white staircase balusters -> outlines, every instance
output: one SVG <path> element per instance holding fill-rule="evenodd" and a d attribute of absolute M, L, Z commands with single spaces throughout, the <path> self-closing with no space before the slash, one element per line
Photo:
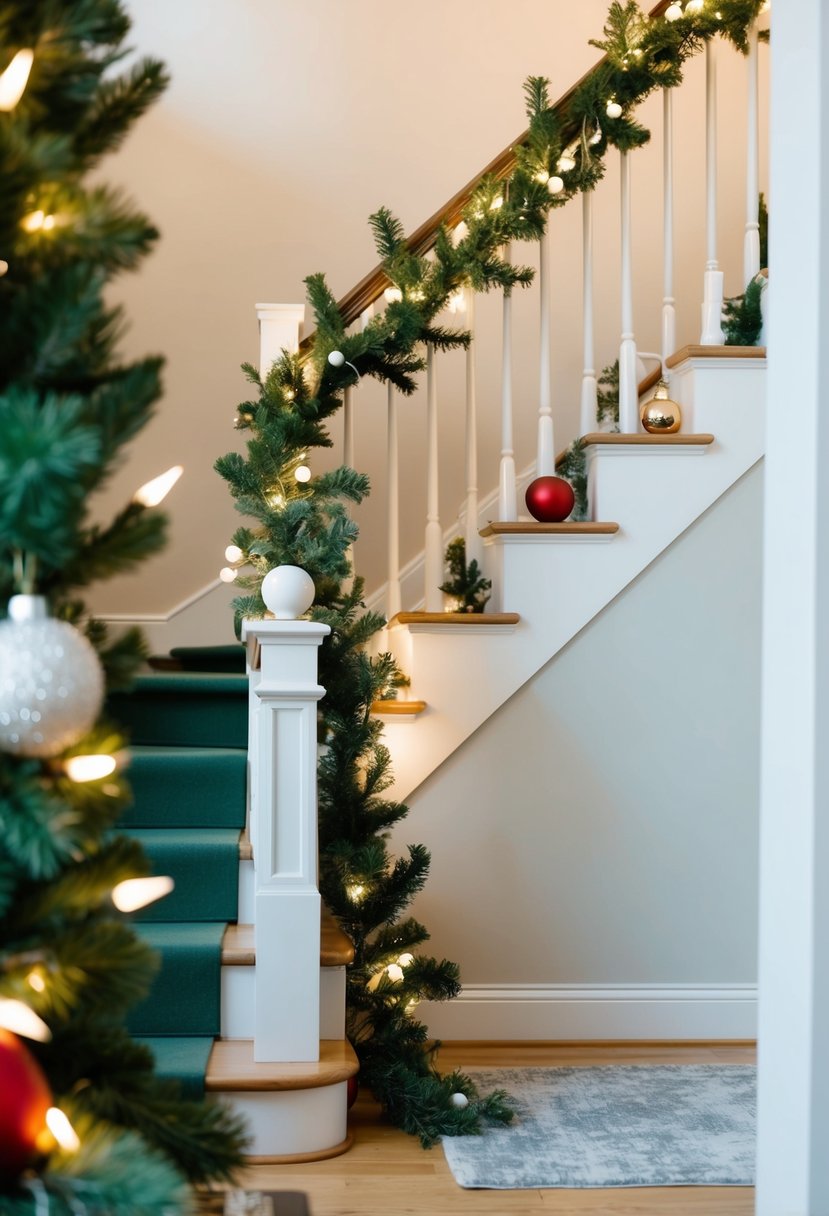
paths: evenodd
<path fill-rule="evenodd" d="M 746 225 L 744 243 L 744 286 L 750 282 L 760 270 L 759 197 L 759 64 L 758 30 L 756 22 L 751 27 L 748 37 L 747 74 Z"/>
<path fill-rule="evenodd" d="M 387 463 L 388 467 L 387 500 L 388 534 L 387 555 L 388 571 L 386 613 L 388 621 L 401 611 L 399 509 L 399 452 L 397 400 L 393 384 L 389 383 L 387 387 Z"/>
<path fill-rule="evenodd" d="M 343 394 L 343 464 L 350 468 L 355 468 L 354 439 L 354 415 L 352 395 L 353 391 L 351 387 L 345 387 Z M 351 565 L 352 575 L 345 581 L 345 585 L 349 590 L 353 583 L 353 574 L 355 567 L 355 553 L 354 546 L 350 545 L 347 551 L 347 556 Z"/>
<path fill-rule="evenodd" d="M 723 273 L 719 269 L 717 246 L 717 120 L 718 114 L 717 91 L 717 42 L 712 38 L 706 44 L 706 238 L 707 255 L 702 312 L 702 331 L 700 341 L 702 345 L 721 345 L 724 338 L 721 321 L 723 298 Z"/>
<path fill-rule="evenodd" d="M 465 550 L 467 564 L 476 559 L 480 565 L 484 553 L 479 531 L 477 428 L 476 353 L 475 338 L 475 293 L 470 285 L 464 292 L 464 300 L 466 311 L 466 326 L 473 338 L 466 352 L 465 410 L 465 464 L 466 486 L 465 527 Z"/>
<path fill-rule="evenodd" d="M 427 612 L 440 612 L 443 606 L 442 593 L 439 588 L 444 581 L 443 548 L 443 538 L 439 515 L 438 413 L 437 406 L 437 392 L 434 347 L 427 343 L 427 515 L 425 533 L 424 574 L 424 607 Z"/>
<path fill-rule="evenodd" d="M 593 191 L 585 191 L 582 196 L 583 262 L 583 366 L 580 409 L 580 434 L 584 435 L 595 430 L 598 424 L 598 388 L 595 364 L 593 276 Z"/>
<path fill-rule="evenodd" d="M 512 301 L 510 289 L 503 291 L 501 427 L 501 450 L 499 470 L 499 486 L 498 517 L 500 521 L 516 521 L 518 516 L 517 503 L 516 474 L 513 441 L 512 357 Z M 509 260 L 510 252 L 508 244 L 504 251 L 504 258 Z"/>
<path fill-rule="evenodd" d="M 673 181 L 673 97 L 671 88 L 664 88 L 663 93 L 663 297 L 661 327 L 661 353 L 663 369 L 668 358 L 676 350 L 676 318 L 674 292 L 674 236 L 673 213 L 674 196 Z"/>
<path fill-rule="evenodd" d="M 273 363 L 279 359 L 285 350 L 294 353 L 298 350 L 300 328 L 304 321 L 305 311 L 305 304 L 286 304 L 260 303 L 255 305 L 259 326 L 260 351 L 259 356 L 259 369 L 262 379 L 266 377 Z"/>
<path fill-rule="evenodd" d="M 540 299 L 539 312 L 540 334 L 539 377 L 539 404 L 536 471 L 537 476 L 551 476 L 555 474 L 554 423 L 552 409 L 551 324 L 550 239 L 550 227 L 549 222 L 539 242 L 539 283 Z"/>
<path fill-rule="evenodd" d="M 317 684 L 317 650 L 330 628 L 308 621 L 245 620 L 241 634 L 247 646 L 249 671 L 258 673 L 254 689 L 258 706 L 251 716 L 251 729 L 256 732 L 255 763 L 251 778 L 256 791 L 255 914 L 256 985 L 254 1057 L 255 1061 L 308 1062 L 319 1060 L 319 1009 L 320 895 L 317 887 L 316 706 L 325 691 Z"/>
<path fill-rule="evenodd" d="M 630 152 L 620 152 L 621 171 L 620 182 L 621 206 L 621 338 L 619 357 L 619 414 L 620 430 L 624 433 L 637 433 L 639 428 L 637 353 L 634 333 L 633 304 L 630 158 Z"/>

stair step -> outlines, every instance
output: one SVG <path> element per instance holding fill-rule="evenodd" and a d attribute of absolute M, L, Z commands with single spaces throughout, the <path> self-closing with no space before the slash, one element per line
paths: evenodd
<path fill-rule="evenodd" d="M 130 1011 L 127 1024 L 132 1034 L 151 1036 L 218 1036 L 221 1032 L 220 995 L 220 955 L 225 926 L 220 923 L 175 923 L 158 922 L 135 925 L 138 936 L 161 955 L 161 968 L 146 999 Z"/>
<path fill-rule="evenodd" d="M 394 699 L 392 700 L 382 700 L 373 702 L 371 706 L 371 713 L 377 715 L 406 716 L 416 716 L 424 712 L 428 704 L 422 700 L 404 700 Z"/>
<path fill-rule="evenodd" d="M 435 612 L 399 612 L 389 622 L 389 627 L 402 626 L 438 625 L 453 628 L 487 628 L 492 627 L 501 628 L 513 626 L 519 623 L 521 617 L 515 613 L 475 613 Z"/>
<path fill-rule="evenodd" d="M 598 432 L 583 436 L 581 442 L 585 447 L 594 445 L 656 447 L 662 448 L 679 447 L 696 447 L 709 446 L 715 442 L 715 435 L 708 433 L 693 434 L 689 432 L 670 435 L 660 435 L 643 433 L 625 434 L 616 432 L 606 433 Z"/>
<path fill-rule="evenodd" d="M 607 541 L 619 532 L 620 524 L 613 522 L 567 521 L 559 523 L 542 523 L 528 520 L 512 522 L 491 522 L 479 532 L 483 538 L 500 537 L 517 537 L 529 540 L 552 538 L 563 541 Z"/>
<path fill-rule="evenodd" d="M 239 833 L 236 829 L 141 828 L 131 830 L 129 835 L 140 843 L 151 860 L 153 873 L 173 875 L 176 886 L 172 894 L 136 913 L 136 920 L 143 922 L 196 921 L 235 921 L 238 911 Z"/>
<path fill-rule="evenodd" d="M 320 967 L 336 967 L 346 965 L 352 961 L 354 956 L 354 945 L 327 910 L 323 909 L 321 928 Z M 226 927 L 222 941 L 221 960 L 223 966 L 246 966 L 255 965 L 255 926 L 251 924 L 230 924 Z"/>
<path fill-rule="evenodd" d="M 205 1087 L 207 1092 L 230 1092 L 304 1090 L 330 1086 L 346 1081 L 358 1072 L 359 1064 L 351 1044 L 344 1040 L 320 1040 L 320 1061 L 295 1063 L 275 1062 L 256 1062 L 253 1058 L 253 1040 L 219 1040 L 215 1042 L 208 1063 Z"/>
<path fill-rule="evenodd" d="M 692 358 L 766 359 L 766 346 L 731 346 L 721 345 L 707 346 L 692 344 L 681 348 L 665 360 L 666 368 L 673 368 L 685 361 Z"/>
<path fill-rule="evenodd" d="M 132 747 L 129 774 L 134 802 L 121 819 L 119 826 L 123 828 L 188 827 L 243 829 L 245 821 L 247 752 L 242 749 L 198 747 L 168 747 L 139 745 Z"/>
<path fill-rule="evenodd" d="M 213 1037 L 182 1037 L 166 1036 L 162 1037 L 134 1035 L 136 1042 L 148 1047 L 154 1057 L 156 1074 L 162 1079 L 175 1080 L 181 1084 L 183 1097 L 193 1100 L 201 1100 L 204 1095 L 204 1079 L 214 1042 Z"/>
<path fill-rule="evenodd" d="M 160 672 L 138 677 L 129 692 L 110 694 L 107 708 L 115 721 L 129 729 L 134 744 L 219 748 L 247 748 L 249 682 L 245 675 Z"/>

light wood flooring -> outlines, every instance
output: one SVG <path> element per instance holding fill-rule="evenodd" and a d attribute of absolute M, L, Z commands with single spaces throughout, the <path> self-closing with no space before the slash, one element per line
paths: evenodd
<path fill-rule="evenodd" d="M 295 1190 L 307 1193 L 312 1216 L 492 1216 L 540 1213 L 576 1216 L 750 1216 L 753 1212 L 753 1189 L 687 1187 L 610 1190 L 561 1190 L 501 1191 L 463 1190 L 453 1180 L 440 1147 L 424 1152 L 416 1140 L 384 1124 L 375 1102 L 361 1093 L 349 1117 L 355 1144 L 345 1155 L 311 1164 L 251 1167 L 244 1176 L 243 1185 L 252 1190 Z M 756 1052 L 751 1044 L 521 1044 L 445 1043 L 437 1060 L 441 1071 L 482 1067 L 682 1063 L 753 1063 Z"/>

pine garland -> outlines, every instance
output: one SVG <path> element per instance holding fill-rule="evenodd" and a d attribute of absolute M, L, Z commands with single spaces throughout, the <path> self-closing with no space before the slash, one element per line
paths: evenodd
<path fill-rule="evenodd" d="M 484 177 L 475 189 L 454 232 L 440 227 L 430 259 L 410 251 L 401 222 L 384 207 L 371 216 L 370 225 L 390 287 L 387 307 L 358 333 L 347 333 L 345 320 L 320 273 L 305 280 L 317 330 L 308 351 L 286 354 L 262 375 L 246 367 L 255 395 L 238 407 L 237 428 L 248 433 L 247 454 L 231 453 L 215 463 L 242 513 L 255 523 L 238 529 L 232 538 L 243 554 L 242 594 L 234 603 L 237 616 L 261 617 L 265 611 L 259 590 L 263 576 L 276 564 L 299 564 L 315 579 L 316 597 L 311 616 L 332 628 L 320 651 L 320 679 L 327 692 L 319 710 L 324 751 L 319 764 L 320 886 L 324 898 L 355 943 L 355 961 L 348 971 L 347 1029 L 361 1062 L 362 1078 L 394 1122 L 430 1144 L 440 1135 L 478 1132 L 485 1120 L 507 1121 L 512 1109 L 501 1093 L 481 1098 L 463 1075 L 441 1078 L 434 1069 L 426 1029 L 411 1015 L 419 999 L 450 999 L 460 989 L 456 964 L 413 953 L 429 939 L 425 927 L 403 913 L 428 876 L 429 854 L 420 844 L 395 859 L 388 850 L 387 830 L 406 816 L 407 807 L 382 797 L 392 781 L 381 725 L 369 715 L 372 701 L 392 697 L 405 678 L 389 655 L 370 658 L 363 647 L 385 623 L 381 615 L 365 612 L 361 579 L 349 589 L 348 549 L 358 534 L 344 507 L 368 494 L 368 480 L 345 467 L 299 484 L 293 475 L 315 447 L 332 446 L 324 422 L 341 406 L 343 390 L 367 374 L 411 395 L 424 365 L 423 346 L 445 349 L 468 346 L 470 334 L 438 324 L 439 315 L 457 291 L 513 290 L 531 283 L 533 272 L 502 257 L 505 244 L 540 238 L 550 212 L 601 180 L 607 148 L 632 149 L 648 141 L 650 133 L 634 118 L 635 107 L 655 89 L 680 85 L 684 63 L 714 36 L 723 35 L 745 54 L 749 27 L 760 11 L 761 0 L 722 0 L 717 9 L 685 14 L 677 21 L 647 18 L 636 3 L 612 3 L 599 46 L 608 58 L 575 89 L 562 113 L 551 108 L 547 79 L 531 76 L 524 87 L 530 131 L 516 151 L 516 165 L 503 179 Z M 584 450 L 576 444 L 564 464 L 586 510 Z M 612 369 L 605 369 L 606 408 L 612 408 Z M 449 1102 L 452 1092 L 465 1093 L 471 1100 L 463 1110 Z"/>
<path fill-rule="evenodd" d="M 439 589 L 445 594 L 453 598 L 457 604 L 456 611 L 471 613 L 483 613 L 486 604 L 490 598 L 491 581 L 483 576 L 476 559 L 467 564 L 465 542 L 463 538 L 457 538 L 448 545 L 445 554 L 445 561 L 449 569 L 449 576 Z"/>

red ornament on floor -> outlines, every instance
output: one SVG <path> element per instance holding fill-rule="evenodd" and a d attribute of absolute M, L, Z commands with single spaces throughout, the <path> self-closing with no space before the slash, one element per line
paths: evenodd
<path fill-rule="evenodd" d="M 353 1075 L 347 1079 L 347 1110 L 352 1107 L 358 1095 L 359 1087 L 357 1075 Z"/>
<path fill-rule="evenodd" d="M 37 1141 L 45 1126 L 45 1114 L 52 1104 L 52 1097 L 48 1083 L 39 1065 L 18 1037 L 10 1032 L 0 1029 L 0 1153 L 0 1180 L 14 1180 L 19 1176 L 37 1153 Z"/>
<path fill-rule="evenodd" d="M 551 476 L 542 476 L 531 482 L 526 491 L 525 498 L 527 509 L 536 521 L 553 523 L 562 522 L 570 515 L 575 503 L 575 495 L 570 483 L 562 478 Z"/>

